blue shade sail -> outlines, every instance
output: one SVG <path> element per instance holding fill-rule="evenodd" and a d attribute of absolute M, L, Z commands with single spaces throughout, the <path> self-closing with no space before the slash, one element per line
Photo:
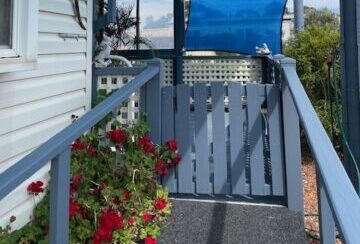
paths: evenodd
<path fill-rule="evenodd" d="M 256 54 L 256 46 L 261 46 L 265 42 L 273 54 L 279 54 L 282 50 L 281 36 L 282 32 L 282 19 L 286 4 L 286 0 L 191 0 L 190 12 L 188 26 L 185 37 L 185 47 L 187 51 L 206 50 L 226 51 L 252 55 Z"/>

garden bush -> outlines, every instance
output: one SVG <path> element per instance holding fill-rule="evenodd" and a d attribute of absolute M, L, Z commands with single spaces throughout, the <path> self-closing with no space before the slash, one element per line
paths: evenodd
<path fill-rule="evenodd" d="M 175 141 L 171 140 L 162 145 L 154 145 L 149 135 L 149 130 L 145 122 L 141 121 L 127 129 L 114 129 L 103 135 L 99 135 L 99 130 L 95 129 L 72 144 L 72 152 L 69 211 L 70 225 L 69 243 L 122 243 L 126 244 L 137 243 L 154 244 L 160 233 L 160 227 L 171 213 L 171 205 L 168 199 L 168 192 L 158 181 L 159 177 L 167 175 L 170 169 L 178 165 L 181 158 L 177 151 L 177 145 Z M 31 222 L 21 229 L 11 232 L 11 223 L 16 221 L 16 216 L 12 216 L 7 227 L 0 231 L 0 244 L 23 243 L 48 243 L 49 219 L 49 191 L 41 181 L 36 181 L 27 186 L 28 191 L 35 199 L 44 195 L 43 200 L 36 206 Z"/>

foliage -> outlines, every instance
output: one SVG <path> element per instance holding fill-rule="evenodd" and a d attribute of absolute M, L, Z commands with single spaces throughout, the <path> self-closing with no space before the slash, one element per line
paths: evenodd
<path fill-rule="evenodd" d="M 312 25 L 316 25 L 325 27 L 329 27 L 331 30 L 338 31 L 340 25 L 339 16 L 330 10 L 326 8 L 318 9 L 310 7 L 304 7 L 305 16 L 304 20 L 305 28 L 308 28 L 312 26 Z"/>
<path fill-rule="evenodd" d="M 160 234 L 160 226 L 170 214 L 171 206 L 168 200 L 168 194 L 166 189 L 158 183 L 158 177 L 167 175 L 169 168 L 174 167 L 180 162 L 180 156 L 177 152 L 177 143 L 172 140 L 163 145 L 154 145 L 151 141 L 148 128 L 145 122 L 141 121 L 127 129 L 113 129 L 105 134 L 96 129 L 74 142 L 72 146 L 72 154 L 69 215 L 70 221 L 70 243 L 117 243 L 132 244 L 144 239 L 146 243 L 155 243 Z M 11 222 L 5 230 L 0 230 L 0 244 L 25 243 L 48 243 L 49 198 L 48 189 L 46 189 L 47 193 L 41 203 L 35 207 L 33 220 L 22 229 L 9 233 L 11 229 Z M 42 186 L 38 181 L 33 183 L 31 187 L 34 191 L 28 191 L 37 198 Z"/>
<path fill-rule="evenodd" d="M 331 125 L 329 111 L 329 102 L 328 69 L 327 60 L 335 48 L 339 45 L 340 39 L 339 31 L 333 30 L 327 26 L 322 26 L 314 24 L 296 35 L 285 47 L 285 55 L 293 58 L 297 60 L 297 70 L 306 91 L 326 129 L 330 135 Z M 339 137 L 338 128 L 336 131 L 336 137 Z"/>
<path fill-rule="evenodd" d="M 112 37 L 113 42 L 112 43 L 113 49 L 118 50 L 122 48 L 133 48 L 139 45 L 144 45 L 149 48 L 153 50 L 154 46 L 151 41 L 146 38 L 140 36 L 136 36 L 136 32 L 137 22 L 136 17 L 133 17 L 132 14 L 134 7 L 130 4 L 121 4 L 117 9 L 116 24 L 110 24 L 105 27 L 105 31 L 106 35 Z"/>

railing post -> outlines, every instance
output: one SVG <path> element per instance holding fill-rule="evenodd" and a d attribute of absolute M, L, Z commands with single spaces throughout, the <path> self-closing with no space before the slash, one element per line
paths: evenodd
<path fill-rule="evenodd" d="M 273 80 L 274 78 L 274 84 L 280 85 L 281 83 L 281 69 L 278 68 L 277 65 L 278 64 L 281 62 L 279 61 L 285 58 L 285 56 L 281 54 L 277 54 L 279 55 L 274 55 L 273 58 L 274 62 L 273 67 L 274 65 L 274 75 Z"/>
<path fill-rule="evenodd" d="M 71 153 L 70 147 L 64 151 L 51 161 L 51 166 L 50 197 L 50 244 L 64 244 L 68 243 L 69 229 L 69 217 L 68 213 L 69 209 L 69 195 L 70 173 L 70 169 Z"/>
<path fill-rule="evenodd" d="M 164 79 L 164 64 L 163 60 L 158 59 L 154 59 L 147 62 L 149 66 L 159 66 L 159 73 L 151 80 L 145 85 L 142 87 L 140 95 L 140 100 L 141 112 L 145 112 L 147 115 L 147 122 L 150 128 L 150 133 L 153 143 L 161 143 L 161 122 L 162 88 L 165 84 Z"/>
<path fill-rule="evenodd" d="M 294 102 L 287 83 L 286 79 L 282 78 L 281 86 L 282 96 L 283 117 L 284 141 L 284 146 L 286 175 L 287 197 L 288 208 L 296 212 L 304 214 L 303 197 L 302 171 L 301 169 L 301 156 L 300 133 L 299 119 Z M 282 69 L 285 67 L 292 67 L 296 70 L 296 60 L 285 58 L 279 60 Z"/>
<path fill-rule="evenodd" d="M 323 180 L 321 176 L 319 171 L 317 170 L 316 174 L 317 176 L 317 180 L 318 202 L 319 220 L 320 236 L 321 244 L 334 244 L 336 243 L 336 239 L 335 224 L 333 216 L 326 193 Z"/>

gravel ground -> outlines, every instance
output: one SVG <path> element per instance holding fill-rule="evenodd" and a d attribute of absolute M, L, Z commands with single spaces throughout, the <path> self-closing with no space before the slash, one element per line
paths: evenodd
<path fill-rule="evenodd" d="M 303 154 L 302 172 L 303 178 L 304 199 L 305 213 L 305 227 L 307 238 L 309 244 L 315 244 L 320 243 L 319 238 L 319 232 L 318 209 L 317 187 L 316 180 L 316 171 L 314 162 L 310 154 L 304 153 Z M 342 244 L 341 240 L 337 239 L 337 244 Z"/>
<path fill-rule="evenodd" d="M 278 244 L 282 243 L 291 244 L 302 244 L 306 243 L 303 227 L 303 220 L 301 215 L 297 215 L 285 207 L 258 206 L 226 203 L 198 202 L 194 201 L 172 200 L 173 207 L 172 214 L 169 220 L 162 230 L 162 233 L 158 241 L 159 244 L 235 244 L 239 243 L 260 244 Z"/>

